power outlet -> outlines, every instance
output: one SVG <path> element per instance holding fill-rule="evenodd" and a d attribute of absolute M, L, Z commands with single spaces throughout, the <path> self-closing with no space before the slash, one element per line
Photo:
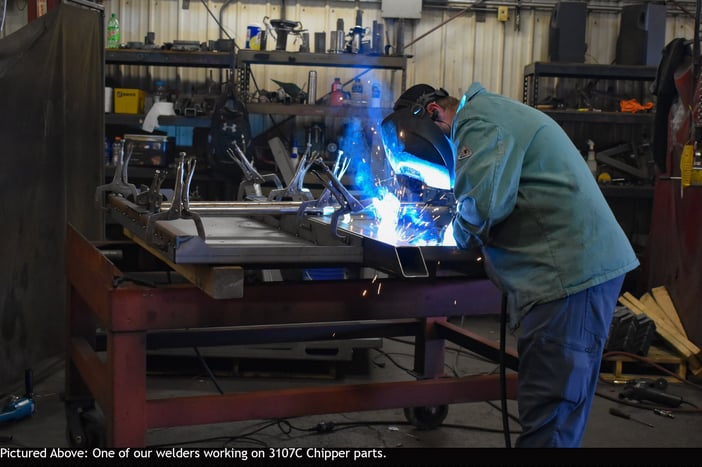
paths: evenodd
<path fill-rule="evenodd" d="M 497 20 L 501 22 L 505 22 L 508 21 L 509 17 L 509 11 L 507 6 L 498 6 L 497 19 Z"/>

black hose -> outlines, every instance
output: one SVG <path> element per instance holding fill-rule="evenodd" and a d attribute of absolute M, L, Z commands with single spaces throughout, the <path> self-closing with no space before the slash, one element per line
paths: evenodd
<path fill-rule="evenodd" d="M 511 448 L 511 441 L 506 392 L 506 369 L 505 365 L 506 343 L 507 304 L 507 295 L 503 293 L 502 298 L 500 318 L 500 343 L 499 362 L 500 370 L 499 370 L 501 390 L 501 401 L 502 421 L 504 430 L 505 444 L 505 448 Z"/>

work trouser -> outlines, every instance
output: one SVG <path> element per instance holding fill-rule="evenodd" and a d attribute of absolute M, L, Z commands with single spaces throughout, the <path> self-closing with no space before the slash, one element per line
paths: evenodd
<path fill-rule="evenodd" d="M 522 432 L 516 443 L 516 447 L 579 447 L 584 433 L 598 380 L 602 355 L 616 304 L 624 279 L 624 275 L 559 300 L 536 306 L 526 314 L 521 323 L 518 341 L 519 363 L 518 400 L 519 415 Z"/>

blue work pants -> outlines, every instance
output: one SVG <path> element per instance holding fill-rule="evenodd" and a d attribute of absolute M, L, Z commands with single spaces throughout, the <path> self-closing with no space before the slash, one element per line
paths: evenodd
<path fill-rule="evenodd" d="M 598 380 L 602 355 L 616 304 L 624 279 L 624 275 L 565 298 L 536 306 L 526 314 L 521 323 L 518 344 L 519 361 L 518 402 L 519 415 L 522 432 L 516 443 L 516 447 L 579 447 L 584 433 Z"/>

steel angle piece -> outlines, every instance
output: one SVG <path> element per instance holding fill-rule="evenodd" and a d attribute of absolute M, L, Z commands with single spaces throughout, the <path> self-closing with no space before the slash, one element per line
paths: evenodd
<path fill-rule="evenodd" d="M 398 275 L 405 278 L 424 278 L 429 277 L 429 272 L 420 247 L 410 246 L 395 246 L 369 239 L 364 240 L 364 264 L 368 266 Z"/>
<path fill-rule="evenodd" d="M 169 250 L 168 254 L 173 262 L 180 264 L 222 264 L 280 266 L 312 266 L 348 264 L 356 264 L 362 262 L 362 253 L 359 247 L 339 245 L 317 245 L 291 233 L 280 230 L 259 220 L 245 217 L 204 217 L 203 222 L 208 233 L 207 240 L 202 240 L 197 234 L 195 226 L 186 220 L 159 221 L 157 228 L 159 234 L 168 238 Z"/>

